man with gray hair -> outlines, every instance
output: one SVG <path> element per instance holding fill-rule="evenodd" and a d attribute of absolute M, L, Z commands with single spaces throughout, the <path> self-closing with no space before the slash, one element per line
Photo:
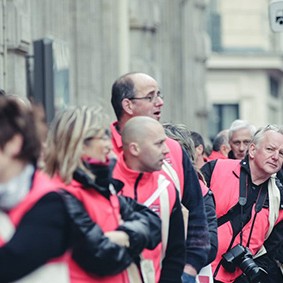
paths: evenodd
<path fill-rule="evenodd" d="M 220 159 L 207 162 L 202 168 L 202 172 L 208 185 L 214 194 L 218 224 L 218 250 L 216 258 L 212 264 L 215 283 L 247 282 L 255 282 L 270 283 L 269 278 L 265 278 L 265 272 L 258 268 L 257 264 L 253 260 L 254 256 L 260 254 L 264 242 L 270 234 L 274 226 L 283 219 L 282 200 L 280 196 L 281 187 L 275 174 L 282 168 L 283 160 L 283 128 L 275 125 L 269 125 L 256 132 L 249 144 L 247 154 L 243 160 Z M 243 275 L 245 279 L 241 278 Z"/>
<path fill-rule="evenodd" d="M 243 159 L 246 155 L 249 144 L 256 130 L 255 126 L 244 120 L 236 119 L 238 120 L 233 121 L 229 129 L 228 135 L 229 141 L 230 147 L 231 145 L 231 150 L 227 156 L 231 159 Z"/>

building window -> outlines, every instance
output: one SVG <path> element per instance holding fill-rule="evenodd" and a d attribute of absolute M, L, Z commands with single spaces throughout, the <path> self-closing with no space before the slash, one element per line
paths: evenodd
<path fill-rule="evenodd" d="M 218 1 L 216 0 L 212 0 L 209 5 L 207 20 L 207 32 L 210 36 L 211 44 L 212 51 L 218 52 L 222 51 L 221 34 L 221 16 L 218 10 Z"/>
<path fill-rule="evenodd" d="M 279 81 L 275 78 L 271 76 L 269 78 L 269 83 L 270 93 L 272 97 L 278 98 L 279 96 Z"/>
<path fill-rule="evenodd" d="M 229 128 L 231 124 L 234 120 L 239 118 L 239 105 L 237 104 L 213 104 L 212 110 L 211 111 L 209 115 L 209 121 L 208 130 L 209 138 L 212 140 L 219 131 Z"/>

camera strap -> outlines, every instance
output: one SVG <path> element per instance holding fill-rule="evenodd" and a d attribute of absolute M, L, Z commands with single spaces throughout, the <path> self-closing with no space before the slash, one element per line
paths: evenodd
<path fill-rule="evenodd" d="M 241 167 L 240 173 L 239 198 L 238 203 L 231 208 L 227 213 L 218 219 L 218 227 L 224 224 L 229 221 L 231 221 L 234 219 L 239 219 L 239 218 L 234 216 L 238 216 L 240 211 L 240 220 L 241 221 L 240 226 L 241 229 L 237 232 L 233 231 L 233 235 L 228 248 L 226 252 L 230 250 L 232 247 L 237 235 L 240 233 L 240 244 L 242 245 L 243 227 L 249 222 L 250 218 L 244 220 L 244 207 L 249 204 L 250 200 L 248 200 L 248 192 L 252 190 L 251 185 L 252 187 L 252 182 L 248 171 Z M 263 207 L 267 194 L 267 186 L 264 184 L 260 186 L 258 194 L 255 203 L 255 212 L 251 228 L 246 246 L 248 247 L 251 239 L 252 232 L 258 211 L 259 213 Z M 215 270 L 213 275 L 215 278 L 221 265 L 221 260 Z M 250 212 L 252 215 L 252 210 L 254 206 L 253 204 Z"/>
<path fill-rule="evenodd" d="M 244 207 L 247 203 L 247 193 L 253 189 L 248 187 L 252 185 L 252 181 L 250 176 L 242 166 L 240 174 L 240 190 L 239 203 L 241 207 L 241 222 L 240 241 L 241 245 L 242 243 L 242 234 L 243 234 L 242 230 L 243 228 L 247 223 L 248 222 L 244 223 Z M 262 209 L 267 196 L 267 188 L 268 187 L 263 184 L 259 187 L 259 191 L 255 202 L 255 213 L 253 218 L 251 227 L 247 243 L 247 245 L 245 246 L 249 247 L 249 245 L 256 218 L 257 215 L 261 210 Z M 252 215 L 252 211 L 251 209 L 251 213 Z"/>
<path fill-rule="evenodd" d="M 240 175 L 239 198 L 239 199 L 238 203 L 231 208 L 226 214 L 218 218 L 218 227 L 233 219 L 240 219 L 237 217 L 240 213 L 241 228 L 239 232 L 234 236 L 236 236 L 248 222 L 249 219 L 244 219 L 244 207 L 251 201 L 248 201 L 248 193 L 252 184 L 251 179 L 247 171 L 243 168 L 241 168 Z M 264 204 L 267 194 L 267 186 L 263 185 L 259 188 L 259 191 L 257 197 L 255 201 L 255 212 L 256 212 L 255 216 L 262 208 Z M 254 218 L 253 223 L 255 220 Z"/>
<path fill-rule="evenodd" d="M 247 203 L 248 181 L 248 174 L 245 173 L 243 169 L 244 168 L 241 168 L 240 173 L 240 181 L 239 194 L 239 198 L 238 203 L 231 208 L 229 210 L 226 214 L 222 216 L 217 219 L 218 224 L 218 228 L 219 227 L 234 218 L 234 214 L 238 214 L 238 207 L 240 204 L 241 216 L 242 214 L 242 210 L 243 206 Z M 241 218 L 241 223 L 242 221 L 242 216 Z"/>

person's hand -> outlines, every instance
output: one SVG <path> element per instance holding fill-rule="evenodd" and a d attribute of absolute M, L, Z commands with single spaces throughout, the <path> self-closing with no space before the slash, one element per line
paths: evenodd
<path fill-rule="evenodd" d="M 188 264 L 186 264 L 184 268 L 184 272 L 190 275 L 195 276 L 197 275 L 197 271 L 196 270 L 192 265 Z"/>
<path fill-rule="evenodd" d="M 130 245 L 129 236 L 123 231 L 109 231 L 104 234 L 109 240 L 123 247 L 129 247 Z"/>
<path fill-rule="evenodd" d="M 184 270 L 182 277 L 182 282 L 185 283 L 194 283 L 196 282 L 196 278 L 197 272 L 195 268 L 191 265 L 190 264 L 186 264 Z"/>

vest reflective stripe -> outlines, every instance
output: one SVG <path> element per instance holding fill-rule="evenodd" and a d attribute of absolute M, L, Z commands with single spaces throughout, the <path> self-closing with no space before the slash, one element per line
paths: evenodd
<path fill-rule="evenodd" d="M 164 176 L 160 174 L 159 176 L 158 183 L 158 187 L 155 191 L 144 203 L 144 205 L 148 207 L 158 198 L 160 199 L 160 217 L 162 220 L 162 260 L 165 256 L 165 254 L 167 247 L 169 231 L 170 211 L 169 212 L 170 206 L 169 196 L 168 193 L 167 188 L 170 183 Z"/>
<path fill-rule="evenodd" d="M 135 184 L 138 177 L 139 179 L 140 173 L 139 172 L 129 169 L 125 163 L 122 152 L 118 157 L 118 161 L 115 166 L 113 173 L 113 177 L 123 182 L 124 186 L 120 193 L 122 195 L 134 198 L 139 202 L 143 204 L 154 195 L 159 186 L 158 181 L 161 174 L 163 179 L 167 177 L 163 171 L 156 171 L 151 173 L 147 172 L 143 173 L 142 177 L 135 188 Z M 158 282 L 160 277 L 161 266 L 162 256 L 162 249 L 163 243 L 161 243 L 153 250 L 144 250 L 142 254 L 143 254 L 144 259 L 153 260 L 154 267 L 156 271 L 156 282 Z M 170 218 L 173 207 L 176 201 L 177 192 L 172 182 L 169 181 L 167 189 L 162 191 L 168 193 L 168 201 L 164 201 L 167 203 Z M 164 215 L 164 209 L 160 206 L 162 206 L 160 196 L 158 198 L 154 197 L 156 201 L 150 201 L 151 205 L 148 203 L 149 207 L 154 211 L 162 218 L 162 209 Z M 163 226 L 163 231 L 169 230 L 164 226 Z"/>

